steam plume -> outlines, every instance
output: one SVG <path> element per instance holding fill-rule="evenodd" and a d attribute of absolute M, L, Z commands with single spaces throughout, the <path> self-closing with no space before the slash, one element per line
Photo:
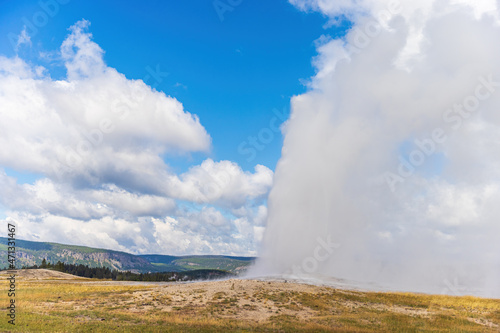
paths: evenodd
<path fill-rule="evenodd" d="M 499 1 L 405 1 L 389 4 L 385 1 L 290 0 L 301 9 L 321 11 L 333 20 L 342 15 L 353 21 L 354 26 L 343 40 L 322 39 L 314 63 L 317 69 L 308 92 L 291 100 L 292 114 L 284 129 L 285 141 L 269 200 L 269 216 L 261 257 L 252 273 L 341 278 L 397 290 L 500 297 L 500 60 Z"/>

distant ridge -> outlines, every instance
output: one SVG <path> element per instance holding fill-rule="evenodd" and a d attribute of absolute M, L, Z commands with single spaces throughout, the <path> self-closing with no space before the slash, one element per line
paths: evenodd
<path fill-rule="evenodd" d="M 59 261 L 70 264 L 82 264 L 91 267 L 106 267 L 123 271 L 131 271 L 136 273 L 159 272 L 178 272 L 202 269 L 218 269 L 238 274 L 244 272 L 254 261 L 255 257 L 238 257 L 211 255 L 181 256 L 159 255 L 155 254 L 149 255 L 134 255 L 129 253 L 111 250 L 81 246 L 68 245 L 56 243 L 28 241 L 16 239 L 16 267 L 40 265 L 44 257 L 48 262 L 55 263 Z M 0 236 L 0 269 L 8 268 L 7 257 L 7 238 Z"/>

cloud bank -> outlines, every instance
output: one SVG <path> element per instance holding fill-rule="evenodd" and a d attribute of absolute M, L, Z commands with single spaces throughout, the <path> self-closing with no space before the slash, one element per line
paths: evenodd
<path fill-rule="evenodd" d="M 497 1 L 404 1 L 388 3 L 384 1 L 290 0 L 300 9 L 320 11 L 333 21 L 346 17 L 353 21 L 353 27 L 344 38 L 335 40 L 325 36 L 318 41 L 318 56 L 313 60 L 318 73 L 311 79 L 309 92 L 291 99 L 292 115 L 286 126 L 283 154 L 275 172 L 274 185 L 269 198 L 269 213 L 261 259 L 253 274 L 303 274 L 308 276 L 345 278 L 376 288 L 455 294 L 471 294 L 500 297 L 500 247 L 498 237 L 500 230 L 498 202 L 500 198 L 500 120 L 498 109 L 500 102 L 500 50 L 499 5 Z M 327 241 L 338 246 L 323 253 L 317 247 Z"/>
<path fill-rule="evenodd" d="M 52 78 L 45 68 L 32 64 L 18 57 L 0 57 L 0 164 L 5 170 L 0 169 L 0 202 L 6 209 L 7 220 L 17 222 L 19 238 L 96 246 L 141 253 L 192 254 L 222 254 L 253 255 L 261 237 L 265 217 L 262 213 L 266 197 L 272 183 L 273 172 L 258 164 L 253 172 L 245 172 L 236 163 L 209 159 L 181 174 L 173 173 L 167 164 L 169 156 L 182 156 L 195 152 L 210 153 L 211 138 L 196 116 L 186 111 L 178 100 L 153 89 L 141 80 L 132 80 L 105 64 L 101 47 L 92 41 L 88 21 L 82 20 L 73 25 L 58 54 L 59 60 L 66 69 L 66 78 L 58 80 Z M 40 175 L 34 184 L 21 184 L 8 174 L 7 169 Z"/>

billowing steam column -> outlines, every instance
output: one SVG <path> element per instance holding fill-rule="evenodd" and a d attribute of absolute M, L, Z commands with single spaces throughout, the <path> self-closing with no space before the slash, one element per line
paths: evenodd
<path fill-rule="evenodd" d="M 343 13 L 355 24 L 343 40 L 323 39 L 314 62 L 318 73 L 312 80 L 309 92 L 293 98 L 291 118 L 284 129 L 285 138 L 282 157 L 277 167 L 274 184 L 269 200 L 268 224 L 260 258 L 250 274 L 262 276 L 276 275 L 320 279 L 338 278 L 376 288 L 462 295 L 469 294 L 500 298 L 500 139 L 500 14 L 497 1 L 484 1 L 479 5 L 474 1 L 404 1 L 400 2 L 366 1 L 355 4 L 345 1 L 293 0 L 299 8 L 321 11 L 333 19 Z"/>

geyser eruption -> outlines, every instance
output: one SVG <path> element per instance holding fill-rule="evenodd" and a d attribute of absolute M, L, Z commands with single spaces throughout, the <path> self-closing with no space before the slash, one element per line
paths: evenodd
<path fill-rule="evenodd" d="M 252 274 L 343 278 L 377 288 L 458 295 L 469 294 L 500 298 L 500 4 L 495 1 L 416 1 L 412 0 L 389 3 L 385 1 L 289 0 L 301 9 L 321 11 L 333 20 L 341 16 L 349 18 L 354 26 L 343 39 L 321 38 L 314 64 L 318 70 L 308 92 L 291 100 L 292 114 L 284 129 L 285 141 L 269 201 L 269 217 L 261 254 Z"/>

